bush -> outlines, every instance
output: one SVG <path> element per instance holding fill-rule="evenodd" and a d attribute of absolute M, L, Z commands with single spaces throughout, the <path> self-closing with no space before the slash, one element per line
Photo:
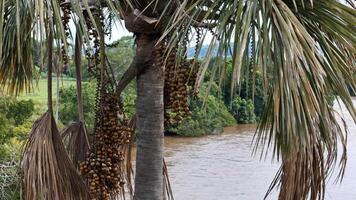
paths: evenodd
<path fill-rule="evenodd" d="M 24 140 L 29 132 L 32 125 L 31 117 L 34 112 L 34 104 L 31 99 L 26 101 L 24 100 L 17 100 L 13 98 L 2 96 L 0 99 L 0 146 L 9 142 L 11 138 L 16 138 L 20 140 Z"/>
<path fill-rule="evenodd" d="M 233 66 L 232 61 L 231 60 L 226 63 L 225 68 L 226 73 L 225 71 L 226 76 L 221 86 L 221 88 L 225 104 L 231 106 L 231 104 L 234 99 L 231 99 L 231 96 L 235 97 L 238 96 L 242 98 L 243 99 L 252 99 L 252 92 L 254 92 L 254 98 L 252 102 L 254 105 L 254 111 L 256 118 L 257 122 L 262 115 L 264 107 L 264 100 L 263 81 L 263 77 L 260 71 L 256 71 L 254 78 L 254 84 L 252 80 L 252 86 L 250 81 L 248 79 L 252 77 L 246 77 L 242 75 L 241 76 L 241 80 L 240 85 L 235 91 L 234 95 L 231 95 L 231 89 Z M 220 79 L 215 80 L 218 82 L 219 80 Z M 244 68 L 246 67 L 245 65 Z"/>
<path fill-rule="evenodd" d="M 0 145 L 0 156 L 1 154 L 0 161 L 0 199 L 7 199 L 11 200 L 20 199 L 20 189 L 21 179 L 18 168 L 20 163 L 20 156 L 21 152 L 20 150 L 22 145 L 19 141 L 13 138 L 8 142 L 10 143 Z"/>
<path fill-rule="evenodd" d="M 246 100 L 239 97 L 236 97 L 232 102 L 231 108 L 230 111 L 238 123 L 242 124 L 255 123 L 256 121 L 256 117 L 254 111 L 254 105 L 252 101 L 250 100 Z"/>
<path fill-rule="evenodd" d="M 34 104 L 32 100 L 22 100 L 18 101 L 11 101 L 11 103 L 9 104 L 7 117 L 15 120 L 15 125 L 20 125 L 24 123 L 25 121 L 31 117 L 34 111 Z"/>
<path fill-rule="evenodd" d="M 13 131 L 13 122 L 7 118 L 4 114 L 1 113 L 0 116 L 0 145 L 7 143 L 14 135 L 12 129 Z"/>
<path fill-rule="evenodd" d="M 124 112 L 126 115 L 126 117 L 131 118 L 135 112 L 136 110 L 136 97 L 137 97 L 135 88 L 134 88 L 131 86 L 129 86 L 122 94 L 122 98 L 123 102 Z"/>
<path fill-rule="evenodd" d="M 13 98 L 2 96 L 0 99 L 0 192 L 0 199 L 20 199 L 20 188 L 21 178 L 18 172 L 18 167 L 20 162 L 21 148 L 23 142 L 31 128 L 32 124 L 31 117 L 34 111 L 34 106 L 32 101 L 17 100 Z"/>
<path fill-rule="evenodd" d="M 60 88 L 60 101 L 59 118 L 61 122 L 65 125 L 72 121 L 77 121 L 79 116 L 78 115 L 77 99 L 76 88 L 75 86 L 71 86 L 67 88 Z M 95 106 L 96 88 L 95 83 L 91 82 L 84 82 L 82 85 L 83 100 L 83 104 L 85 121 L 88 127 L 89 128 L 93 128 L 94 124 L 95 112 Z"/>
<path fill-rule="evenodd" d="M 197 99 L 190 99 L 189 106 L 192 112 L 192 116 L 185 118 L 179 126 L 169 129 L 170 132 L 173 132 L 179 135 L 186 136 L 200 136 L 212 133 L 216 129 L 222 129 L 223 127 L 230 126 L 236 123 L 235 120 L 226 107 L 223 102 L 212 95 L 208 95 L 204 106 L 204 100 L 203 95 L 198 95 Z"/>

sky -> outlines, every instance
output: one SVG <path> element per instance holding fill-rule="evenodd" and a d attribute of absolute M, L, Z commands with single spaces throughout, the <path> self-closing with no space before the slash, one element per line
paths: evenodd
<path fill-rule="evenodd" d="M 134 35 L 131 33 L 125 28 L 123 20 L 122 23 L 116 23 L 112 30 L 112 37 L 107 41 L 110 43 L 119 39 L 124 36 L 130 36 Z M 212 40 L 212 35 L 209 33 L 208 32 L 205 38 L 203 43 L 206 44 L 204 45 L 210 44 L 211 38 Z M 192 39 L 190 46 L 191 47 L 195 46 L 195 38 Z"/>

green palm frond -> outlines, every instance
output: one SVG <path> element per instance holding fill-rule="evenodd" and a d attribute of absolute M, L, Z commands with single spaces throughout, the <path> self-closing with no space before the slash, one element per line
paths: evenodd
<path fill-rule="evenodd" d="M 18 93 L 24 89 L 29 90 L 32 80 L 32 71 L 33 67 L 32 58 L 32 41 L 31 39 L 33 14 L 30 9 L 32 8 L 29 1 L 19 1 L 2 1 L 1 12 L 0 27 L 4 27 L 0 31 L 0 79 L 1 88 L 11 93 Z M 20 29 L 19 21 L 23 22 Z"/>
<path fill-rule="evenodd" d="M 61 8 L 62 4 L 69 4 L 72 12 L 71 21 L 78 27 L 81 35 L 86 37 L 89 42 L 88 30 L 83 13 L 87 13 L 90 17 L 91 22 L 96 26 L 92 11 L 96 9 L 101 9 L 107 5 L 110 12 L 116 14 L 118 18 L 122 17 L 123 5 L 126 9 L 130 9 L 131 1 L 127 0 L 115 2 L 107 0 L 100 1 L 86 0 L 82 1 L 78 0 L 65 1 L 49 0 L 3 0 L 0 4 L 0 87 L 4 90 L 11 94 L 17 94 L 24 91 L 28 92 L 32 89 L 33 53 L 31 50 L 33 38 L 41 45 L 41 63 L 44 59 L 46 46 L 46 35 L 45 26 L 48 25 L 48 13 L 50 10 L 53 23 L 53 27 L 57 46 L 64 45 L 63 50 L 66 55 L 68 51 L 67 41 L 71 37 L 66 34 L 65 28 L 62 22 L 63 11 Z"/>

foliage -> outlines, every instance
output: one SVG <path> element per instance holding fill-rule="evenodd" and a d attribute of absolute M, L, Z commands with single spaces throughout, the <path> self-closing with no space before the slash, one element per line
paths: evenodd
<path fill-rule="evenodd" d="M 181 124 L 176 127 L 168 129 L 170 131 L 176 133 L 183 136 L 200 136 L 212 133 L 214 130 L 218 129 L 235 124 L 235 120 L 233 116 L 229 112 L 223 102 L 212 95 L 207 96 L 206 100 L 204 100 L 204 96 L 200 94 L 195 98 L 190 98 L 189 106 L 192 112 L 191 116 L 184 119 Z"/>
<path fill-rule="evenodd" d="M 12 130 L 13 128 L 12 121 L 5 116 L 4 114 L 0 114 L 0 145 L 7 143 L 10 139 L 14 135 Z"/>
<path fill-rule="evenodd" d="M 244 76 L 241 81 L 238 91 L 237 89 L 232 96 L 231 93 L 231 79 L 233 67 L 232 60 L 228 60 L 225 64 L 226 75 L 221 85 L 221 88 L 225 104 L 230 107 L 232 103 L 231 97 L 235 98 L 238 97 L 248 100 L 253 100 L 252 102 L 254 106 L 254 112 L 256 117 L 256 121 L 258 121 L 262 115 L 265 104 L 264 101 L 264 94 L 263 89 L 262 76 L 261 72 L 257 71 L 255 73 L 248 76 Z M 249 66 L 243 66 L 244 69 Z M 252 81 L 249 79 L 253 79 Z M 217 82 L 220 80 L 216 80 Z"/>
<path fill-rule="evenodd" d="M 131 36 L 125 36 L 114 42 L 113 43 L 114 45 L 109 47 L 107 50 L 107 56 L 109 59 L 111 66 L 112 67 L 116 77 L 121 76 L 129 66 L 131 63 L 134 57 L 135 46 L 134 45 L 134 38 Z"/>
<path fill-rule="evenodd" d="M 23 100 L 27 100 L 31 99 L 35 104 L 46 105 L 47 101 L 47 80 L 46 78 L 42 78 L 38 80 L 38 82 L 34 85 L 34 89 L 29 93 L 26 93 L 20 94 L 18 98 Z M 65 77 L 60 77 L 60 86 L 61 88 L 65 88 L 76 85 L 75 84 L 75 79 L 68 77 L 63 76 Z M 56 78 L 53 78 L 52 83 L 53 88 L 52 91 L 52 95 L 53 99 L 55 99 L 57 86 L 56 85 Z M 42 106 L 42 108 L 40 109 L 42 109 L 46 106 Z M 42 112 L 44 111 L 43 109 Z"/>
<path fill-rule="evenodd" d="M 110 66 L 115 74 L 115 77 L 119 78 L 125 71 L 129 66 L 134 56 L 134 38 L 131 36 L 124 36 L 107 47 L 106 51 L 106 55 L 109 61 Z M 89 73 L 87 68 L 88 66 L 87 60 L 83 55 L 82 58 L 81 66 L 82 80 L 85 81 L 90 81 L 92 78 Z M 69 76 L 73 78 L 77 77 L 76 76 L 75 64 L 73 60 L 69 60 Z"/>
<path fill-rule="evenodd" d="M 136 90 L 133 88 L 131 87 L 127 89 L 127 90 L 123 92 L 121 97 L 122 97 L 124 112 L 126 115 L 126 117 L 131 118 L 136 111 L 136 99 L 137 95 L 136 94 Z"/>
<path fill-rule="evenodd" d="M 82 81 L 90 81 L 92 78 L 89 73 L 87 69 L 88 63 L 85 57 L 83 55 L 81 59 L 82 60 L 81 65 L 81 75 Z M 69 66 L 69 74 L 68 74 L 72 79 L 76 78 L 76 71 L 75 64 L 73 60 L 70 60 L 68 64 Z"/>
<path fill-rule="evenodd" d="M 32 125 L 32 116 L 34 112 L 34 103 L 30 100 L 17 100 L 13 98 L 2 96 L 0 99 L 0 165 L 0 199 L 7 199 L 11 200 L 20 199 L 20 188 L 19 183 L 21 183 L 19 174 L 18 173 L 18 169 L 21 152 L 21 147 L 23 142 L 27 137 Z"/>
<path fill-rule="evenodd" d="M 61 105 L 60 103 L 59 119 L 63 124 L 67 124 L 72 121 L 77 121 L 79 116 L 78 115 L 77 100 L 76 87 L 72 85 L 68 87 L 62 87 L 60 90 L 60 99 Z M 96 84 L 93 80 L 89 82 L 84 82 L 82 85 L 84 116 L 87 127 L 90 131 L 94 126 L 95 110 L 96 88 Z M 136 96 L 134 88 L 129 88 L 128 90 L 123 92 L 122 97 L 123 102 L 124 106 L 124 110 L 128 117 L 132 116 L 135 112 L 135 104 Z"/>
<path fill-rule="evenodd" d="M 72 85 L 66 88 L 62 87 L 60 90 L 60 99 L 61 105 L 60 103 L 59 118 L 63 124 L 67 124 L 72 121 L 77 121 L 79 116 L 78 115 L 77 95 L 75 86 Z M 95 82 L 84 82 L 82 85 L 83 107 L 84 109 L 84 117 L 86 124 L 89 129 L 92 129 L 94 125 L 95 111 L 95 106 L 96 91 Z"/>
<path fill-rule="evenodd" d="M 254 106 L 254 112 L 256 116 L 256 120 L 260 119 L 263 113 L 265 105 L 264 101 L 265 97 L 263 89 L 262 77 L 261 72 L 257 71 L 254 76 L 255 78 L 254 85 L 249 84 L 249 83 L 248 79 L 244 78 L 243 79 L 241 83 L 241 87 L 240 92 L 238 96 L 239 96 L 244 99 L 248 99 L 251 100 Z M 253 97 L 252 93 L 254 93 Z"/>
<path fill-rule="evenodd" d="M 232 102 L 230 110 L 231 114 L 233 115 L 237 122 L 238 123 L 242 124 L 255 123 L 256 121 L 256 117 L 254 111 L 254 105 L 252 101 L 250 100 L 246 100 L 240 97 L 236 97 Z"/>
<path fill-rule="evenodd" d="M 31 118 L 34 111 L 34 103 L 30 100 L 17 100 L 13 98 L 9 97 L 1 96 L 0 99 L 0 165 L 0 199 L 7 199 L 11 200 L 20 199 L 20 192 L 19 183 L 21 183 L 19 174 L 18 173 L 18 169 L 21 152 L 21 147 L 23 142 L 31 128 L 32 123 Z"/>
<path fill-rule="evenodd" d="M 32 100 L 20 100 L 18 101 L 12 101 L 9 106 L 8 109 L 7 117 L 15 120 L 15 125 L 19 125 L 24 123 L 26 119 L 29 119 L 32 115 L 34 111 L 34 104 Z"/>
<path fill-rule="evenodd" d="M 24 139 L 29 131 L 31 126 L 31 117 L 34 112 L 34 103 L 30 100 L 17 100 L 13 98 L 9 97 L 1 96 L 0 99 L 0 145 L 8 143 L 10 139 L 15 137 L 20 140 Z"/>
<path fill-rule="evenodd" d="M 20 188 L 21 178 L 18 172 L 18 168 L 20 159 L 20 153 L 21 155 L 20 149 L 21 143 L 13 137 L 7 144 L 1 145 L 0 152 L 1 155 L 0 160 L 0 199 L 7 200 L 15 200 L 20 199 Z"/>

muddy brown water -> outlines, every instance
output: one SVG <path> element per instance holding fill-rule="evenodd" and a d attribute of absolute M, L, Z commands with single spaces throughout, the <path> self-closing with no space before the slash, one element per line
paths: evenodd
<path fill-rule="evenodd" d="M 225 129 L 223 134 L 196 138 L 170 137 L 165 137 L 165 157 L 174 194 L 176 200 L 259 200 L 263 198 L 268 187 L 279 167 L 279 163 L 272 161 L 271 155 L 267 155 L 266 159 L 260 160 L 260 156 L 252 156 L 251 142 L 254 134 L 255 125 L 243 125 L 227 128 Z M 348 162 L 346 172 L 342 184 L 334 184 L 335 178 L 331 178 L 328 182 L 326 193 L 326 200 L 356 200 L 356 126 L 351 117 L 345 110 L 344 106 L 335 106 L 344 116 L 349 127 L 348 148 Z M 276 191 L 267 199 L 277 199 L 277 193 Z M 354 105 L 356 105 L 356 99 L 354 98 Z"/>

